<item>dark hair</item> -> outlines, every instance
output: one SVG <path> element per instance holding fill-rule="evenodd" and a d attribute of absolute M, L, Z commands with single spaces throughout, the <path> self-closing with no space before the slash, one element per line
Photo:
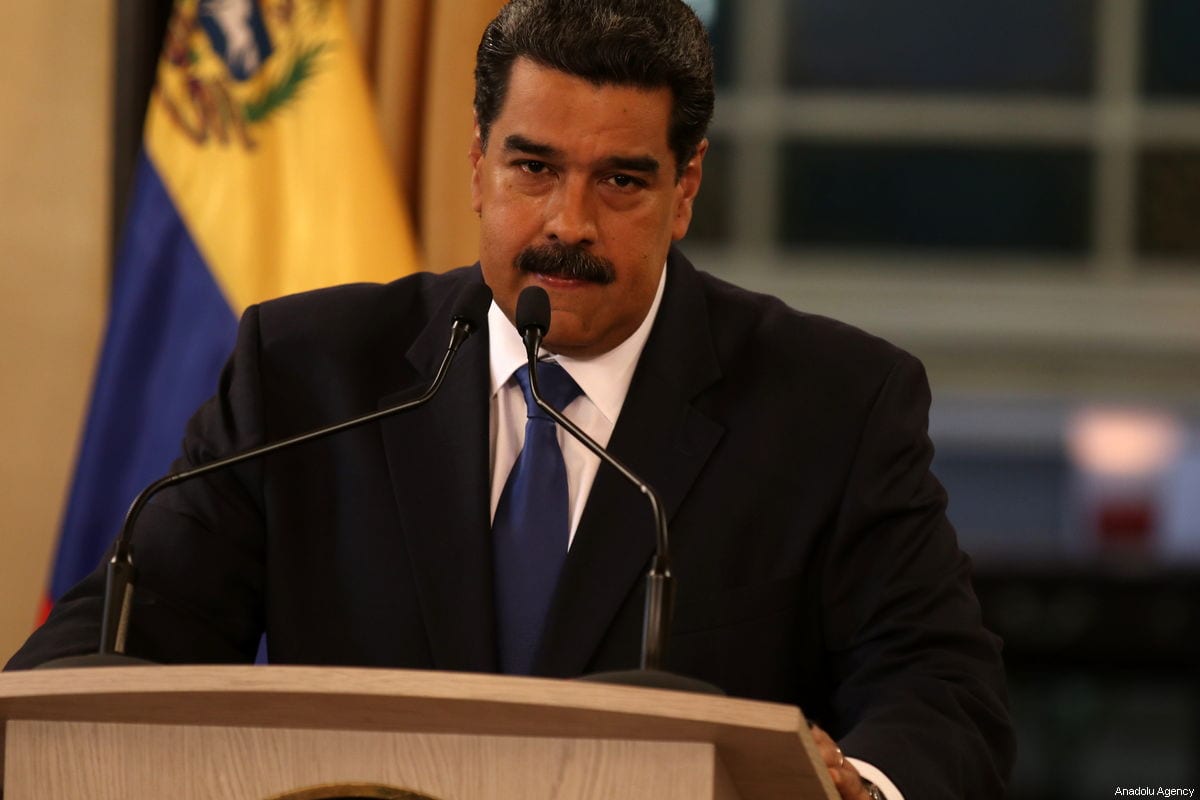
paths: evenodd
<path fill-rule="evenodd" d="M 519 57 L 600 84 L 632 85 L 643 88 L 669 88 L 674 98 L 667 139 L 676 159 L 676 179 L 696 152 L 712 117 L 714 104 L 712 56 L 707 33 L 692 9 L 682 0 L 510 0 L 486 28 L 477 51 L 474 106 L 482 143 L 486 149 L 490 125 L 499 113 L 504 101 L 513 62 Z"/>

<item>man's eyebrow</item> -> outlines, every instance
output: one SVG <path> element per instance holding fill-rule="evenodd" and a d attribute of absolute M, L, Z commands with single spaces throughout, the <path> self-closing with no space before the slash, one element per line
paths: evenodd
<path fill-rule="evenodd" d="M 649 156 L 619 156 L 615 155 L 603 159 L 600 163 L 601 169 L 612 169 L 656 175 L 660 168 L 660 163 L 656 158 Z M 504 139 L 504 151 L 509 152 L 517 152 L 549 159 L 562 158 L 563 152 L 551 145 L 533 141 L 520 134 L 511 134 Z"/>
<path fill-rule="evenodd" d="M 519 134 L 513 134 L 506 137 L 504 141 L 504 151 L 515 151 L 547 158 L 551 158 L 562 155 L 559 150 L 550 145 L 535 142 Z"/>
<path fill-rule="evenodd" d="M 660 167 L 659 160 L 650 156 L 612 156 L 603 160 L 601 166 L 606 169 L 614 169 L 629 172 L 636 172 L 656 175 Z"/>

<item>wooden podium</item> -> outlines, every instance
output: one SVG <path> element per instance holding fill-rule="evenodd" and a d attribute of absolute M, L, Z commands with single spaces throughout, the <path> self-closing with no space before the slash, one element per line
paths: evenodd
<path fill-rule="evenodd" d="M 665 800 L 800 800 L 837 798 L 799 709 L 784 705 L 594 683 L 456 673 L 350 668 L 217 666 L 147 666 L 0 673 L 0 719 L 4 720 L 3 800 L 139 798 L 221 799 L 432 798 L 439 800 L 633 800 L 638 797 Z"/>

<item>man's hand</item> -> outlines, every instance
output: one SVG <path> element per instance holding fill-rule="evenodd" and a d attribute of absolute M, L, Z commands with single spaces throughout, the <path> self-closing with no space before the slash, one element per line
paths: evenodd
<path fill-rule="evenodd" d="M 818 749 L 842 800 L 870 800 L 863 784 L 862 778 L 852 764 L 844 756 L 841 750 L 828 734 L 814 724 L 810 729 Z"/>

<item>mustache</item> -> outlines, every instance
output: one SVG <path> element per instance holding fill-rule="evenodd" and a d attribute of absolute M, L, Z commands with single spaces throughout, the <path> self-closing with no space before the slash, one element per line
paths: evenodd
<path fill-rule="evenodd" d="M 581 248 L 558 245 L 547 245 L 538 247 L 531 246 L 524 249 L 516 257 L 516 267 L 523 272 L 573 280 L 580 280 L 605 285 L 613 283 L 616 278 L 615 268 L 610 260 L 592 254 Z"/>

